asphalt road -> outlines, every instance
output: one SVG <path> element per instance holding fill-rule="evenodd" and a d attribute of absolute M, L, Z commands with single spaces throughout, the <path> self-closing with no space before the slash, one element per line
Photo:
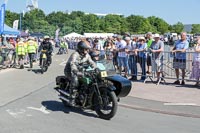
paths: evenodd
<path fill-rule="evenodd" d="M 27 68 L 23 70 L 7 70 L 0 73 L 0 87 L 1 91 L 0 96 L 0 133 L 61 133 L 65 132 L 78 133 L 108 133 L 106 132 L 115 133 L 171 133 L 200 133 L 200 119 L 196 118 L 172 115 L 164 114 L 159 112 L 155 113 L 151 110 L 149 113 L 148 109 L 151 104 L 153 105 L 157 102 L 149 101 L 145 101 L 145 104 L 148 104 L 147 110 L 135 110 L 132 106 L 134 98 L 130 97 L 123 98 L 120 104 L 116 116 L 112 119 L 108 121 L 98 118 L 94 111 L 87 110 L 83 111 L 75 108 L 65 108 L 58 98 L 57 94 L 53 88 L 55 85 L 55 76 L 63 74 L 64 65 L 68 55 L 56 56 L 53 57 L 53 63 L 47 72 L 43 74 L 39 74 L 39 67 L 35 64 L 33 71 L 27 71 Z M 140 102 L 144 104 L 144 101 L 137 99 L 137 106 Z M 158 108 L 163 108 L 159 106 Z"/>

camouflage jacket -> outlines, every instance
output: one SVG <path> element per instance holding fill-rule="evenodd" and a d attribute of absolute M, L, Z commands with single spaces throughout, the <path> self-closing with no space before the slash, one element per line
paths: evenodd
<path fill-rule="evenodd" d="M 80 55 L 77 51 L 73 53 L 70 57 L 67 63 L 66 64 L 64 71 L 65 75 L 70 78 L 72 73 L 76 73 L 80 71 L 79 69 L 79 65 L 80 66 L 84 64 L 89 64 L 92 68 L 96 68 L 97 67 L 96 64 L 91 58 L 89 54 L 87 54 L 84 56 Z"/>

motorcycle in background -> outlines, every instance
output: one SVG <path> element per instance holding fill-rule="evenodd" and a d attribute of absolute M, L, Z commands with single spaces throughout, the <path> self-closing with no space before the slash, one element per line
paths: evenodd
<path fill-rule="evenodd" d="M 41 72 L 42 74 L 48 70 L 48 66 L 47 55 L 46 54 L 47 50 L 43 50 L 41 51 L 42 57 L 42 63 L 40 67 L 41 68 Z"/>

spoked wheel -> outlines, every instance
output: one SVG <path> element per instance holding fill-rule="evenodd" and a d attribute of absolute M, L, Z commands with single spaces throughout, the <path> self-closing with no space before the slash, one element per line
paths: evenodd
<path fill-rule="evenodd" d="M 96 101 L 98 98 L 98 105 L 96 108 L 96 110 L 95 110 L 99 117 L 103 119 L 109 120 L 113 117 L 114 117 L 117 111 L 118 104 L 117 102 L 117 98 L 114 92 L 109 90 L 105 90 L 101 92 L 102 101 L 101 103 L 100 100 L 101 102 L 100 98 L 99 100 L 98 97 L 95 96 Z"/>

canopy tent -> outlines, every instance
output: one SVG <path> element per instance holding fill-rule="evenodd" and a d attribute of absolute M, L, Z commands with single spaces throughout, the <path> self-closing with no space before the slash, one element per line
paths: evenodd
<path fill-rule="evenodd" d="M 20 33 L 21 38 L 22 37 L 28 37 L 29 35 L 30 34 L 22 31 Z"/>
<path fill-rule="evenodd" d="M 83 37 L 83 35 L 73 32 L 69 34 L 64 36 L 64 38 L 79 37 Z"/>
<path fill-rule="evenodd" d="M 84 36 L 87 37 L 96 37 L 100 38 L 101 37 L 105 38 L 106 37 L 113 36 L 115 34 L 111 33 L 84 33 Z"/>
<path fill-rule="evenodd" d="M 34 32 L 36 33 L 30 33 L 30 36 L 39 38 L 43 38 L 45 35 L 45 34 L 38 32 Z"/>
<path fill-rule="evenodd" d="M 4 25 L 4 30 L 2 34 L 3 35 L 16 35 L 16 36 L 20 34 L 20 31 L 17 30 L 12 28 L 5 24 Z"/>

